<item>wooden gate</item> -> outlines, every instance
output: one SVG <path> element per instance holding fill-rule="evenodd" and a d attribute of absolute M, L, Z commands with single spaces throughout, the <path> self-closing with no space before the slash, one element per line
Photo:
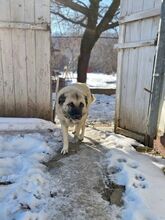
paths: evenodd
<path fill-rule="evenodd" d="M 49 0 L 0 0 L 0 116 L 34 117 L 38 117 L 51 120 L 51 97 L 50 74 L 50 7 Z"/>
<path fill-rule="evenodd" d="M 118 48 L 118 75 L 117 92 L 116 115 L 116 119 L 115 128 L 116 132 L 136 139 L 146 144 L 151 144 L 150 137 L 148 133 L 149 112 L 151 93 L 154 66 L 159 25 L 160 16 L 161 0 L 121 0 L 121 8 L 120 27 L 119 42 L 116 47 Z"/>

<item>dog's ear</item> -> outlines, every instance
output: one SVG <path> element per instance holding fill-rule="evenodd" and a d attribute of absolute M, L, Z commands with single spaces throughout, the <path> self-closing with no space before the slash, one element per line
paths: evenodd
<path fill-rule="evenodd" d="M 61 94 L 59 97 L 58 101 L 59 105 L 61 105 L 65 102 L 66 98 L 64 94 Z"/>
<path fill-rule="evenodd" d="M 88 105 L 88 100 L 87 96 L 84 96 L 85 100 L 86 106 Z"/>

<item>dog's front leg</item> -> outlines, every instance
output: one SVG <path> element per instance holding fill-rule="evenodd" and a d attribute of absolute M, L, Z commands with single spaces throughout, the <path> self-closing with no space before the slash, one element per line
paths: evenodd
<path fill-rule="evenodd" d="M 83 140 L 84 138 L 85 129 L 85 125 L 87 117 L 87 114 L 84 118 L 84 119 L 81 125 L 81 134 L 79 136 L 80 140 Z"/>
<path fill-rule="evenodd" d="M 64 154 L 68 153 L 69 144 L 68 137 L 68 127 L 64 125 L 61 125 L 63 137 L 63 147 L 61 151 L 62 154 Z"/>
<path fill-rule="evenodd" d="M 74 136 L 75 143 L 76 142 L 80 141 L 79 135 L 81 127 L 81 124 L 77 124 L 75 127 Z"/>
<path fill-rule="evenodd" d="M 79 136 L 82 141 L 84 139 L 85 127 L 85 121 L 84 121 L 81 128 L 81 132 L 80 136 Z"/>

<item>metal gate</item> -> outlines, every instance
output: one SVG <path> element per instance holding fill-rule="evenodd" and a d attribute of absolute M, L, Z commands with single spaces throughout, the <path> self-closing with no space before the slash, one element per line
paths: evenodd
<path fill-rule="evenodd" d="M 38 117 L 51 120 L 51 97 L 50 74 L 50 4 L 49 0 L 0 0 L 0 116 L 34 117 Z"/>

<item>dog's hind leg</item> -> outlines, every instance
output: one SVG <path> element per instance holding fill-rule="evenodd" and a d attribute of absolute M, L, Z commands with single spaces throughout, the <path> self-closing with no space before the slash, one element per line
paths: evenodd
<path fill-rule="evenodd" d="M 68 127 L 64 125 L 61 124 L 62 131 L 63 137 L 63 147 L 61 151 L 62 154 L 64 154 L 68 153 L 69 144 L 68 137 Z"/>

